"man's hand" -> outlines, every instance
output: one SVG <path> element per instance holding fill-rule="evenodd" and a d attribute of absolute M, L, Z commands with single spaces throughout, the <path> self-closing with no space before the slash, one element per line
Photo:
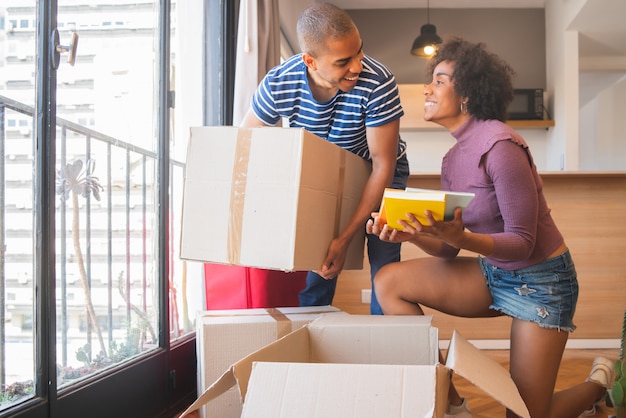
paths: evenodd
<path fill-rule="evenodd" d="M 313 271 L 322 277 L 328 280 L 337 277 L 342 270 L 346 259 L 348 244 L 336 238 L 331 241 L 327 255 L 322 266 L 322 270 Z"/>

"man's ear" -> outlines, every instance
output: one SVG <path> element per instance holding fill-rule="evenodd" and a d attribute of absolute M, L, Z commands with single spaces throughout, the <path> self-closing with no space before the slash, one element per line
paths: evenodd
<path fill-rule="evenodd" d="M 309 53 L 304 53 L 302 54 L 302 58 L 306 66 L 311 70 L 315 71 L 317 67 L 316 59 Z"/>

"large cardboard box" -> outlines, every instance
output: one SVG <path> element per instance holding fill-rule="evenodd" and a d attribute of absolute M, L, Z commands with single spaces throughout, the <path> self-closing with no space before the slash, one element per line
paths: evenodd
<path fill-rule="evenodd" d="M 364 418 L 386 416 L 404 418 L 444 417 L 452 371 L 464 377 L 522 417 L 530 416 L 509 374 L 502 366 L 481 352 L 455 332 L 452 338 L 445 367 L 438 362 L 437 329 L 430 326 L 430 317 L 344 315 L 320 318 L 235 363 L 184 412 L 181 418 L 205 403 L 211 402 L 231 387 L 237 385 L 243 401 L 242 417 L 264 418 L 358 416 Z"/>
<path fill-rule="evenodd" d="M 185 173 L 180 254 L 183 259 L 287 271 L 320 269 L 330 242 L 344 227 L 354 213 L 371 170 L 371 165 L 361 158 L 303 129 L 270 127 L 258 128 L 222 127 L 191 127 Z M 352 241 L 344 269 L 361 269 L 363 265 L 364 245 L 364 228 Z"/>
<path fill-rule="evenodd" d="M 272 341 L 275 334 L 275 321 L 267 314 L 256 317 L 222 317 L 218 318 L 202 316 L 202 323 L 197 326 L 198 349 L 199 363 L 218 362 L 210 365 L 211 381 L 197 391 L 200 395 L 197 400 L 184 414 L 200 409 L 204 404 L 205 417 L 226 417 L 212 409 L 214 404 L 223 405 L 223 397 L 228 395 L 230 412 L 237 405 L 241 413 L 242 400 L 245 396 L 248 380 L 253 362 L 259 359 L 298 362 L 323 362 L 332 358 L 333 362 L 358 363 L 435 364 L 438 354 L 438 330 L 431 326 L 431 317 L 405 316 L 401 317 L 339 314 L 323 314 L 313 322 L 317 325 L 309 328 L 310 324 L 300 328 L 305 333 L 292 332 L 283 337 L 279 346 L 271 344 L 256 347 L 261 350 L 253 354 L 248 350 L 261 339 L 250 335 L 262 331 L 259 323 L 263 321 L 271 325 L 270 335 L 264 339 Z M 215 338 L 223 335 L 228 336 L 231 342 L 222 345 L 223 338 Z M 249 329 L 241 325 L 244 319 L 253 323 Z M 237 359 L 226 364 L 220 356 Z M 232 346 L 246 344 L 245 350 L 238 350 Z M 219 321 L 221 329 L 216 328 L 215 321 Z M 210 381 L 204 373 L 202 381 Z M 290 308 L 300 310 L 313 308 Z M 256 339 L 251 343 L 245 340 Z"/>
<path fill-rule="evenodd" d="M 202 393 L 234 363 L 255 351 L 326 314 L 339 315 L 349 315 L 332 306 L 321 306 L 317 307 L 303 307 L 225 310 L 212 310 L 199 313 L 196 319 L 197 367 L 197 384 L 198 394 Z M 226 393 L 200 409 L 200 417 L 239 418 L 243 409 L 238 390 L 233 386 Z"/>

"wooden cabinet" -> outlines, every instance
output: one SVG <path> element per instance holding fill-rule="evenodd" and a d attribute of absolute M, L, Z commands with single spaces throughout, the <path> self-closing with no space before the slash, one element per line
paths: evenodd
<path fill-rule="evenodd" d="M 626 205 L 626 172 L 581 173 L 550 172 L 541 174 L 544 181 L 544 192 L 553 216 L 566 241 L 576 265 L 580 290 L 576 314 L 574 320 L 578 328 L 571 335 L 570 340 L 579 339 L 590 340 L 584 344 L 590 348 L 603 348 L 610 344 L 618 345 L 626 302 L 626 218 L 623 214 L 623 209 Z M 467 338 L 475 339 L 498 340 L 509 338 L 511 320 L 507 317 L 483 319 L 473 319 L 453 317 L 425 308 L 426 313 L 434 315 L 434 323 L 439 329 L 441 339 L 448 339 L 455 328 Z M 361 302 L 361 289 L 370 289 L 370 276 L 366 258 L 363 271 L 342 271 L 337 284 L 337 291 L 333 305 L 347 312 L 355 314 L 365 314 L 369 312 L 368 305 Z M 409 180 L 409 187 L 439 188 L 440 175 L 427 175 L 412 175 Z M 403 260 L 428 256 L 411 244 L 403 244 L 401 256 Z"/>

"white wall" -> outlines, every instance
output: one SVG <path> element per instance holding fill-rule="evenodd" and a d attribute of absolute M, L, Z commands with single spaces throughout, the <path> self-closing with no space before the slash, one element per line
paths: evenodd
<path fill-rule="evenodd" d="M 626 76 L 622 76 L 620 80 L 606 89 L 598 91 L 596 97 L 580 108 L 580 170 L 587 171 L 595 171 L 600 167 L 604 170 L 624 170 L 626 155 L 626 130 L 621 122 L 626 114 Z"/>
<path fill-rule="evenodd" d="M 548 129 L 517 129 L 529 144 L 539 171 L 615 171 L 626 170 L 626 131 L 622 123 L 626 114 L 626 64 L 626 60 L 581 58 L 579 54 L 579 32 L 570 29 L 571 23 L 582 12 L 588 0 L 547 0 L 545 10 L 546 42 L 546 101 L 549 113 L 555 121 L 555 127 Z M 411 173 L 431 173 L 439 171 L 441 159 L 449 147 L 455 143 L 447 132 L 431 130 L 402 130 L 402 136 L 407 142 Z M 439 15 L 443 27 L 448 16 Z M 395 41 L 390 39 L 389 44 L 395 45 Z"/>
<path fill-rule="evenodd" d="M 432 174 L 439 173 L 441 168 L 441 160 L 450 147 L 454 145 L 455 141 L 448 131 L 443 129 L 437 130 L 403 130 L 401 132 L 401 136 L 407 143 L 407 153 L 411 174 Z M 518 129 L 518 131 L 524 138 L 528 144 L 539 171 L 546 171 L 546 129 Z"/>
<path fill-rule="evenodd" d="M 579 54 L 579 32 L 570 29 L 571 23 L 583 9 L 588 0 L 546 0 L 546 61 L 548 94 L 552 99 L 550 105 L 550 112 L 555 120 L 555 126 L 546 137 L 547 157 L 546 170 L 586 171 L 626 170 L 626 160 L 623 156 L 626 145 L 626 131 L 622 126 L 625 113 L 626 91 L 623 84 L 626 73 L 626 66 L 615 69 L 613 60 L 609 61 L 610 68 L 603 68 L 601 59 L 592 59 L 594 70 L 581 73 L 581 58 Z"/>
<path fill-rule="evenodd" d="M 626 170 L 626 157 L 620 162 L 616 156 L 623 153 L 626 131 L 619 128 L 625 114 L 624 105 L 626 98 L 623 86 L 616 84 L 621 75 L 626 76 L 626 56 L 619 59 L 597 59 L 579 56 L 580 36 L 573 23 L 590 13 L 591 5 L 594 13 L 611 13 L 611 7 L 601 7 L 606 3 L 596 0 L 546 0 L 545 9 L 430 9 L 430 22 L 436 25 L 439 34 L 458 34 L 472 41 L 481 41 L 511 64 L 517 70 L 516 87 L 544 87 L 546 91 L 548 112 L 556 122 L 553 128 L 520 131 L 530 146 L 540 171 L 587 171 Z M 425 19 L 425 9 L 376 9 L 372 10 L 348 10 L 360 29 L 366 52 L 386 64 L 394 73 L 399 83 L 424 83 L 424 61 L 411 56 L 408 50 Z M 444 144 L 450 144 L 445 132 L 429 131 L 411 131 L 403 134 L 409 141 L 409 156 L 413 172 L 430 172 L 438 170 Z M 305 4 L 314 0 L 281 0 L 281 23 L 287 36 L 294 36 L 296 21 Z M 593 67 L 593 86 L 589 85 L 588 70 Z M 602 80 L 603 88 L 595 89 L 598 80 Z M 625 0 L 605 0 L 619 2 Z"/>
<path fill-rule="evenodd" d="M 570 2 L 569 6 L 562 0 L 547 0 L 545 8 L 546 30 L 546 59 L 548 95 L 553 99 L 549 105 L 551 114 L 556 122 L 555 126 L 548 136 L 548 152 L 547 169 L 552 170 L 578 170 L 578 154 L 567 154 L 566 143 L 577 143 L 578 137 L 578 51 L 577 36 L 566 31 L 568 23 L 576 13 L 570 11 L 575 7 L 579 8 L 581 1 Z"/>
<path fill-rule="evenodd" d="M 484 42 L 490 50 L 502 56 L 517 72 L 514 82 L 515 88 L 544 88 L 546 83 L 545 62 L 545 30 L 544 9 L 444 9 L 430 8 L 430 22 L 435 25 L 440 36 L 457 35 L 474 42 Z M 419 35 L 421 25 L 426 24 L 426 14 L 424 9 L 378 9 L 374 10 L 352 10 L 348 11 L 359 28 L 365 52 L 388 66 L 396 77 L 398 83 L 424 83 L 427 79 L 425 68 L 426 60 L 410 55 L 410 48 L 415 38 Z"/>

